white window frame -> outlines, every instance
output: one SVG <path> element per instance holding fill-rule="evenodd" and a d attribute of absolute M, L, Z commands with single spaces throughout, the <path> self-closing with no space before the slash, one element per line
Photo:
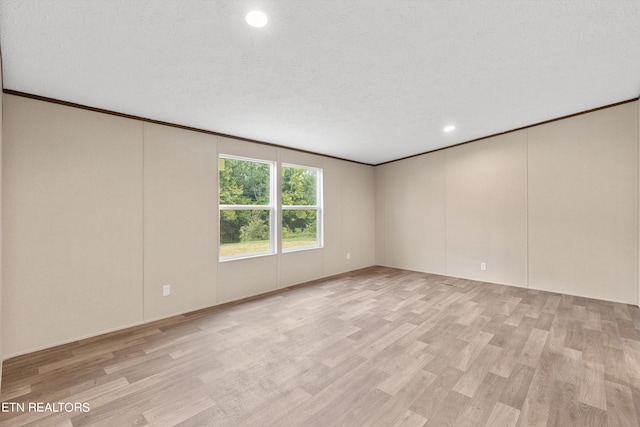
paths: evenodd
<path fill-rule="evenodd" d="M 278 236 L 278 224 L 276 204 L 276 178 L 275 174 L 276 168 L 276 162 L 272 161 L 244 157 L 225 154 L 218 154 L 218 241 L 219 261 L 221 262 L 258 257 L 267 256 L 277 254 L 277 247 L 276 236 Z M 244 161 L 269 165 L 270 174 L 269 201 L 269 205 L 235 205 L 221 204 L 219 199 L 220 189 L 220 168 L 220 159 L 224 159 Z M 269 250 L 244 254 L 225 256 L 220 255 L 221 243 L 221 212 L 224 210 L 265 210 L 269 211 Z"/>
<path fill-rule="evenodd" d="M 279 236 L 282 247 L 282 252 L 285 253 L 324 248 L 323 247 L 323 174 L 323 170 L 320 168 L 300 165 L 287 163 L 282 163 L 281 165 L 279 194 L 282 201 L 282 185 L 281 181 L 282 169 L 286 167 L 291 168 L 304 169 L 311 170 L 316 172 L 316 205 L 281 205 L 281 209 L 282 213 L 287 210 L 316 210 L 317 214 L 316 229 L 316 245 L 300 246 L 284 249 L 284 239 L 282 233 L 282 228 L 280 224 L 280 229 Z"/>

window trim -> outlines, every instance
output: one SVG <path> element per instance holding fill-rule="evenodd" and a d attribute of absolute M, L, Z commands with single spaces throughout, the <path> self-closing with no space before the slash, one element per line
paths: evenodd
<path fill-rule="evenodd" d="M 317 214 L 316 227 L 316 244 L 312 245 L 299 246 L 291 248 L 284 248 L 284 244 L 283 228 L 281 224 L 278 236 L 280 240 L 281 249 L 282 253 L 287 253 L 318 249 L 322 249 L 324 241 L 323 236 L 323 189 L 322 185 L 323 181 L 323 169 L 318 167 L 306 166 L 282 162 L 280 166 L 279 180 L 281 181 L 283 173 L 283 168 L 295 168 L 316 171 L 316 205 L 286 205 L 282 204 L 282 184 L 280 181 L 279 190 L 280 210 L 283 215 L 285 210 L 315 210 Z"/>
<path fill-rule="evenodd" d="M 223 262 L 274 255 L 278 254 L 278 246 L 276 240 L 279 231 L 278 222 L 278 218 L 275 200 L 277 195 L 276 190 L 276 177 L 277 161 L 272 161 L 245 157 L 219 153 L 218 158 L 217 172 L 218 176 L 218 191 L 217 195 L 218 201 L 218 261 Z M 269 166 L 270 179 L 269 190 L 269 204 L 265 205 L 242 205 L 220 204 L 220 159 L 236 160 L 264 164 Z M 269 211 L 269 250 L 236 255 L 224 256 L 221 255 L 221 212 L 225 210 L 262 210 Z"/>

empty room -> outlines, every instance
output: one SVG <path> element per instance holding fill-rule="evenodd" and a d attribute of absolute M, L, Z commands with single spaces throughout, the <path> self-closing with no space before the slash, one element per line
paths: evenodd
<path fill-rule="evenodd" d="M 1 149 L 0 426 L 324 426 L 632 427 L 640 424 L 640 0 L 449 0 L 0 0 L 0 145 Z"/>

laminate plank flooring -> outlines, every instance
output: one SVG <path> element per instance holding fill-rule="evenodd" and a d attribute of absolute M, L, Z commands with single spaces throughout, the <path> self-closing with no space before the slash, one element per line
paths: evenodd
<path fill-rule="evenodd" d="M 278 291 L 271 294 L 179 316 L 10 359 L 4 362 L 1 397 L 0 425 L 5 426 L 325 426 L 499 426 L 538 427 L 639 426 L 640 416 L 640 309 L 634 306 L 383 267 L 373 267 Z M 44 404 L 85 404 L 87 411 L 68 406 L 54 410 Z"/>

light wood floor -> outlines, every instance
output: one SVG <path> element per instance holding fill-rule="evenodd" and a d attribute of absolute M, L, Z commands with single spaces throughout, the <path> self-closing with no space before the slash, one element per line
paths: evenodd
<path fill-rule="evenodd" d="M 0 412 L 1 425 L 93 425 L 116 426 L 136 425 L 225 426 L 560 426 L 637 426 L 640 419 L 640 310 L 634 306 L 419 273 L 376 267 L 215 309 L 206 310 L 8 360 L 3 367 L 2 402 L 88 402 L 91 410 L 85 413 Z"/>

